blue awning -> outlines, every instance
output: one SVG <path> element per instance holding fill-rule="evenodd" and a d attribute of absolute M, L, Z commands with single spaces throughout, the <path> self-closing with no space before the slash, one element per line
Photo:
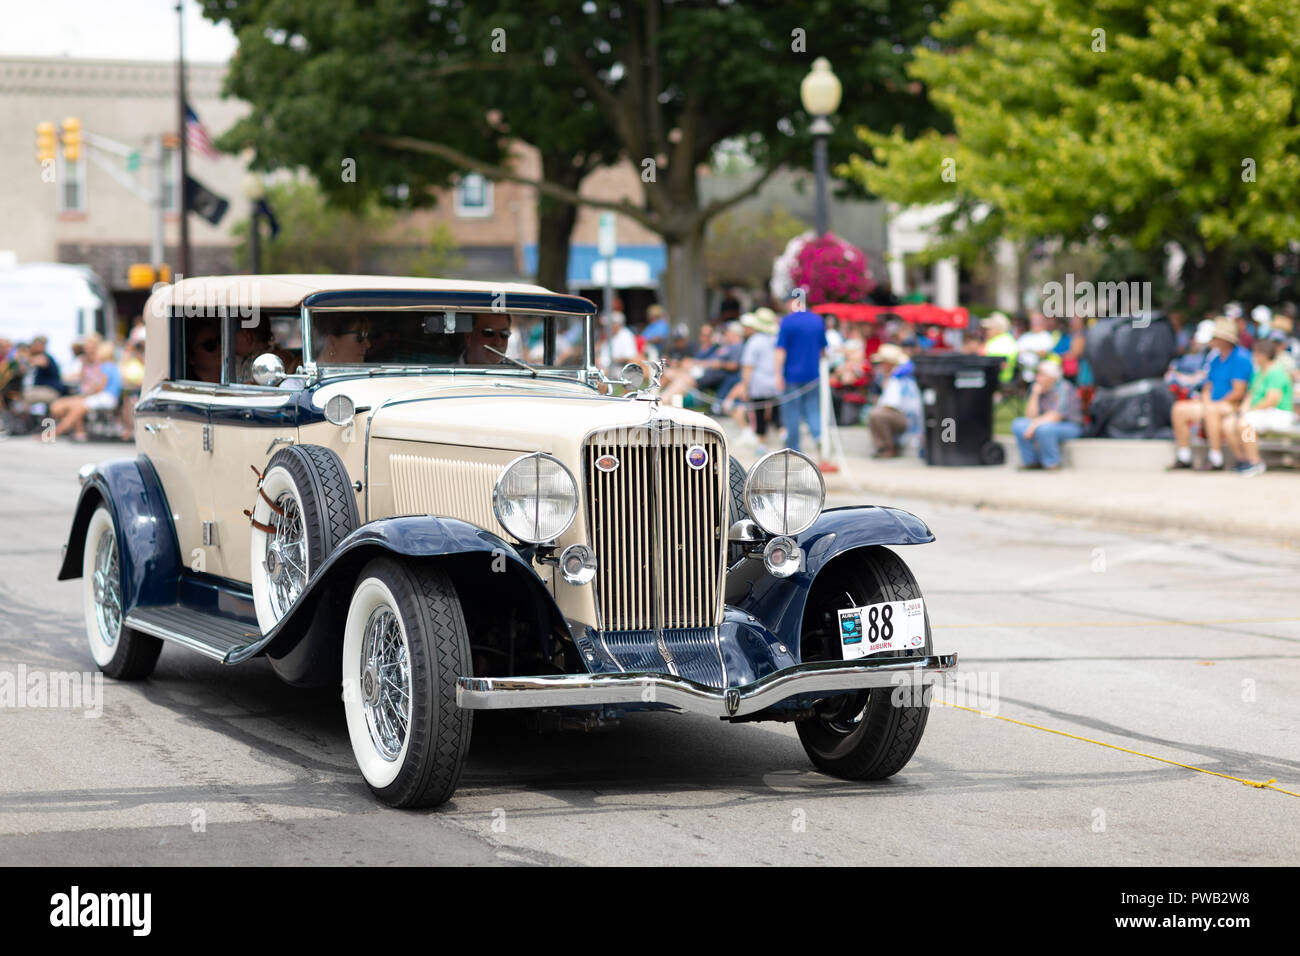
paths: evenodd
<path fill-rule="evenodd" d="M 613 288 L 656 287 L 666 264 L 666 248 L 662 245 L 627 245 L 619 247 L 614 258 Z M 573 244 L 570 248 L 567 281 L 569 287 L 599 287 L 605 284 L 605 261 L 594 244 Z M 525 272 L 535 275 L 537 263 L 537 244 L 524 245 Z"/>

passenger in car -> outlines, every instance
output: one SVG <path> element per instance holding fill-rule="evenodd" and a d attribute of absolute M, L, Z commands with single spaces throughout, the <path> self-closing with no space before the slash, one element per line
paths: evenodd
<path fill-rule="evenodd" d="M 323 365 L 358 364 L 366 361 L 369 340 L 368 329 L 364 321 L 355 315 L 345 313 L 335 316 L 327 314 L 315 318 L 316 331 L 322 342 L 316 352 L 316 362 Z"/>
<path fill-rule="evenodd" d="M 461 355 L 460 364 L 473 365 L 491 365 L 503 363 L 511 332 L 511 316 L 507 313 L 476 313 L 473 317 L 473 329 L 465 334 L 465 348 Z"/>
<path fill-rule="evenodd" d="M 185 378 L 189 380 L 214 383 L 220 383 L 222 361 L 220 328 L 217 320 L 213 319 L 188 320 L 185 324 L 185 333 L 187 350 Z"/>

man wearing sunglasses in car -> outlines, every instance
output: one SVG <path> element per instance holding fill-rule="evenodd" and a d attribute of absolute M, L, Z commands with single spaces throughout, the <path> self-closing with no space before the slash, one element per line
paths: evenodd
<path fill-rule="evenodd" d="M 504 363 L 511 332 L 511 316 L 507 313 L 476 313 L 473 317 L 473 328 L 466 335 L 466 344 L 458 362 L 467 365 L 494 365 Z"/>

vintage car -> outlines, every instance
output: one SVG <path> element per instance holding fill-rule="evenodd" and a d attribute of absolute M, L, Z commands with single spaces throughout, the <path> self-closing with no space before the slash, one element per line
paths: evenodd
<path fill-rule="evenodd" d="M 136 414 L 136 458 L 86 468 L 59 579 L 81 578 L 87 637 L 97 666 L 117 680 L 146 678 L 168 640 L 231 666 L 261 656 L 292 686 L 341 686 L 347 729 L 361 775 L 380 801 L 402 807 L 437 805 L 455 792 L 477 709 L 529 709 L 556 725 L 590 726 L 635 710 L 695 712 L 731 721 L 793 720 L 812 763 L 828 774 L 856 780 L 888 777 L 906 765 L 923 735 L 933 682 L 956 667 L 955 655 L 934 655 L 922 593 L 905 563 L 888 547 L 933 541 L 927 524 L 906 511 L 874 506 L 824 509 L 825 485 L 815 464 L 789 449 L 765 455 L 746 471 L 731 457 L 716 421 L 657 401 L 658 370 L 627 366 L 614 382 L 595 366 L 597 323 L 591 301 L 534 286 L 384 277 L 283 276 L 190 278 L 157 290 L 148 302 L 146 376 Z"/>

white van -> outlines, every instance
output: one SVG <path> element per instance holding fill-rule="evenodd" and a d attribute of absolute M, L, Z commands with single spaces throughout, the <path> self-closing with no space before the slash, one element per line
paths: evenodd
<path fill-rule="evenodd" d="M 93 330 L 110 341 L 116 339 L 116 321 L 113 299 L 100 279 L 88 266 L 50 263 L 31 263 L 0 270 L 0 336 L 16 343 L 28 342 L 41 334 L 47 338 L 47 350 L 64 370 L 72 361 L 72 343 Z"/>

